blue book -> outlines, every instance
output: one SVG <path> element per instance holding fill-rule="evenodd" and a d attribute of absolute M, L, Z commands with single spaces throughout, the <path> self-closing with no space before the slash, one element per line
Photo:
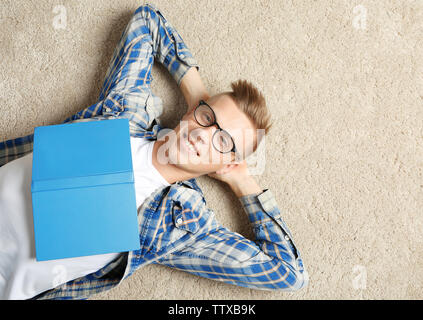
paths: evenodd
<path fill-rule="evenodd" d="M 37 261 L 51 260 L 100 254 L 123 252 L 140 249 L 135 192 L 128 119 L 115 119 L 111 120 L 94 121 L 36 127 L 34 133 L 32 176 L 31 186 L 36 254 Z"/>

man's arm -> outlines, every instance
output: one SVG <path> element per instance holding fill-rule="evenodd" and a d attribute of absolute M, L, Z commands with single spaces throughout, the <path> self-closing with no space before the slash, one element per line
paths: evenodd
<path fill-rule="evenodd" d="M 24 156 L 29 153 L 33 151 L 33 134 L 31 134 L 26 136 L 1 142 L 0 143 L 0 167 L 11 161 Z"/>
<path fill-rule="evenodd" d="M 136 10 L 125 31 L 116 49 L 102 88 L 99 101 L 92 105 L 65 119 L 62 123 L 69 123 L 87 121 L 93 121 L 117 118 L 129 118 L 131 132 L 142 132 L 150 129 L 154 119 L 161 114 L 161 100 L 150 91 L 150 74 L 152 61 L 147 54 L 155 53 L 155 59 L 166 67 L 180 87 L 190 107 L 201 99 L 208 98 L 198 72 L 199 67 L 197 62 L 176 29 L 172 25 L 154 5 L 146 4 Z M 0 167 L 33 151 L 33 133 L 27 136 L 0 142 Z M 150 35 L 151 41 L 140 41 Z"/>
<path fill-rule="evenodd" d="M 290 233 L 281 216 L 274 197 L 270 191 L 267 190 L 260 194 L 252 194 L 239 198 L 253 229 L 256 239 L 252 241 L 220 225 L 215 219 L 202 230 L 196 234 L 196 238 L 181 250 L 165 256 L 157 261 L 157 263 L 181 270 L 202 277 L 252 289 L 294 291 L 301 289 L 308 284 L 308 275 L 303 265 L 302 259 L 293 241 Z M 211 210 L 207 209 L 212 217 L 214 215 Z"/>
<path fill-rule="evenodd" d="M 190 106 L 196 98 L 200 99 L 204 97 L 205 88 L 201 81 L 198 71 L 200 67 L 179 33 L 165 17 L 158 8 L 151 4 L 146 4 L 139 7 L 135 12 L 120 40 L 116 48 L 105 79 L 99 98 L 101 102 L 100 107 L 94 111 L 89 109 L 83 110 L 71 118 L 71 120 L 90 117 L 99 113 L 105 117 L 116 118 L 128 118 L 130 122 L 130 130 L 137 133 L 151 130 L 155 121 L 162 113 L 162 100 L 151 91 L 151 84 L 152 78 L 151 73 L 153 61 L 158 62 L 164 66 L 180 87 Z"/>
<path fill-rule="evenodd" d="M 231 231 L 219 224 L 214 217 L 212 210 L 205 208 L 199 210 L 198 217 L 210 216 L 211 221 L 206 224 L 204 228 L 196 234 L 196 238 L 192 243 L 181 250 L 158 260 L 158 263 L 207 278 L 254 289 L 295 291 L 308 285 L 308 275 L 303 265 L 302 258 L 293 241 L 292 236 L 282 217 L 273 194 L 268 190 L 262 190 L 253 177 L 249 175 L 244 162 L 237 169 L 219 176 L 210 175 L 228 183 L 239 199 L 246 213 L 255 234 L 255 241 L 250 240 L 237 233 Z"/>
<path fill-rule="evenodd" d="M 191 67 L 181 80 L 180 87 L 182 93 L 188 106 L 187 113 L 188 113 L 192 110 L 198 105 L 200 100 L 206 100 L 210 98 L 209 94 L 206 89 L 202 80 L 199 72 L 196 67 Z"/>

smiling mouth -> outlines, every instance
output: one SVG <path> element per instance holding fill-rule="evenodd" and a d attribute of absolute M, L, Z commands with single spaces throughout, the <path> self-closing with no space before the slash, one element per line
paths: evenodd
<path fill-rule="evenodd" d="M 192 143 L 188 138 L 188 136 L 185 132 L 183 135 L 185 146 L 186 144 L 187 148 L 198 156 L 200 156 L 200 155 L 194 144 L 195 143 Z"/>

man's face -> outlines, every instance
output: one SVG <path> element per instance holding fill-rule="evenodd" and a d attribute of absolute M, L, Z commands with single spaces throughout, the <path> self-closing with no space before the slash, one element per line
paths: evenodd
<path fill-rule="evenodd" d="M 217 171 L 232 163 L 237 160 L 234 152 L 222 153 L 217 150 L 213 145 L 212 140 L 213 135 L 218 129 L 216 125 L 209 127 L 202 127 L 196 120 L 194 116 L 195 108 L 188 113 L 184 115 L 180 123 L 169 135 L 169 140 L 163 145 L 164 149 L 158 153 L 159 160 L 166 158 L 169 163 L 179 168 L 199 176 Z M 206 101 L 215 113 L 216 121 L 223 130 L 227 131 L 232 138 L 238 154 L 242 156 L 247 155 L 251 153 L 256 135 L 255 126 L 245 113 L 240 110 L 232 99 L 232 98 L 225 94 L 220 94 L 212 97 Z"/>

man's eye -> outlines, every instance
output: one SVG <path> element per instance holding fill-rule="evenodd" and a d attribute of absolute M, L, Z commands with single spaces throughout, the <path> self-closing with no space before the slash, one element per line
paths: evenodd
<path fill-rule="evenodd" d="M 228 139 L 227 141 L 226 137 L 222 136 L 220 136 L 220 144 L 223 146 L 227 146 L 228 144 Z"/>
<path fill-rule="evenodd" d="M 205 113 L 207 114 L 204 114 L 204 118 L 207 123 L 211 123 L 212 122 L 212 118 L 209 114 Z"/>

